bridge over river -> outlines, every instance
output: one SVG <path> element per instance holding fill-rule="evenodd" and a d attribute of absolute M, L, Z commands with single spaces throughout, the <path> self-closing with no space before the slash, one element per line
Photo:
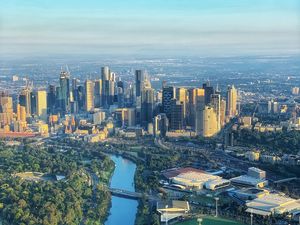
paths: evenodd
<path fill-rule="evenodd" d="M 116 188 L 109 188 L 110 191 L 112 195 L 125 198 L 135 199 L 139 199 L 143 197 L 144 197 L 149 200 L 153 201 L 157 201 L 159 198 L 156 196 L 154 196 L 137 192 L 127 191 L 129 190 L 124 190 Z"/>

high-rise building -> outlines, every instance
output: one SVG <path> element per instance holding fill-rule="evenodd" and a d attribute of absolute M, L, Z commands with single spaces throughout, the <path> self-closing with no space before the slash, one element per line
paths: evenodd
<path fill-rule="evenodd" d="M 205 89 L 197 88 L 198 89 L 194 89 L 194 101 L 195 103 L 194 108 L 193 112 L 194 111 L 195 118 L 193 122 L 195 129 L 196 133 L 200 133 L 203 126 L 203 111 L 205 107 Z"/>
<path fill-rule="evenodd" d="M 40 90 L 36 92 L 36 113 L 39 118 L 45 121 L 47 120 L 47 92 L 43 90 Z"/>
<path fill-rule="evenodd" d="M 154 89 L 150 88 L 146 87 L 148 88 L 143 88 L 141 98 L 142 103 L 141 104 L 141 124 L 143 127 L 147 129 L 149 123 L 152 123 L 153 118 L 154 102 Z"/>
<path fill-rule="evenodd" d="M 211 137 L 215 135 L 218 131 L 217 124 L 217 115 L 213 107 L 209 106 L 205 106 L 204 110 L 203 111 L 203 120 L 201 129 L 199 134 L 204 137 Z"/>
<path fill-rule="evenodd" d="M 237 109 L 237 89 L 232 85 L 233 86 L 229 86 L 227 92 L 227 113 L 226 113 L 229 118 L 234 117 L 238 114 Z"/>
<path fill-rule="evenodd" d="M 100 78 L 99 80 L 95 80 L 95 86 L 94 90 L 95 100 L 94 102 L 95 108 L 100 108 L 102 105 L 102 81 Z"/>
<path fill-rule="evenodd" d="M 225 125 L 226 119 L 226 100 L 224 99 L 221 100 L 220 109 L 220 122 L 221 128 Z"/>
<path fill-rule="evenodd" d="M 107 108 L 114 103 L 115 87 L 115 73 L 111 72 L 109 68 L 110 67 L 104 66 L 106 67 L 102 67 L 101 71 L 102 85 L 102 105 Z"/>
<path fill-rule="evenodd" d="M 53 85 L 49 85 L 49 90 L 47 96 L 47 103 L 49 111 L 50 114 L 51 112 L 51 114 L 55 112 L 56 100 L 56 87 Z"/>
<path fill-rule="evenodd" d="M 188 99 L 187 94 L 187 90 L 188 89 L 184 88 L 181 87 L 176 89 L 176 99 L 179 101 L 183 103 L 183 110 L 184 122 L 186 125 L 186 121 L 187 101 Z"/>
<path fill-rule="evenodd" d="M 162 138 L 166 137 L 166 132 L 167 134 L 169 124 L 168 119 L 165 113 L 161 113 L 154 117 L 153 122 L 153 133 L 155 137 L 162 137 Z"/>
<path fill-rule="evenodd" d="M 25 122 L 26 122 L 26 108 L 24 106 L 20 106 L 20 121 Z"/>
<path fill-rule="evenodd" d="M 177 131 L 185 129 L 184 128 L 184 119 L 183 115 L 184 107 L 183 102 L 177 101 L 176 99 L 172 99 L 171 102 L 171 116 L 170 125 L 170 129 L 173 130 Z"/>
<path fill-rule="evenodd" d="M 211 86 L 209 81 L 203 84 L 203 88 L 205 91 L 205 105 L 206 105 L 210 104 L 211 98 L 211 96 L 214 92 L 214 88 Z"/>
<path fill-rule="evenodd" d="M 217 130 L 220 131 L 221 127 L 221 98 L 220 94 L 212 94 L 211 97 L 211 103 L 210 103 L 211 105 L 214 109 L 216 114 L 217 120 Z"/>
<path fill-rule="evenodd" d="M 5 93 L 0 93 L 0 127 L 3 126 L 10 125 L 11 121 L 12 123 L 13 115 L 13 101 L 11 96 L 9 96 Z"/>
<path fill-rule="evenodd" d="M 85 83 L 85 110 L 88 111 L 88 112 L 93 110 L 94 108 L 94 85 L 93 81 L 89 80 L 86 80 Z"/>
<path fill-rule="evenodd" d="M 172 105 L 171 100 L 176 98 L 176 95 L 175 88 L 171 86 L 167 87 L 165 87 L 167 86 L 163 87 L 162 99 L 162 103 L 163 113 L 165 113 L 167 116 L 170 121 L 171 119 L 171 107 Z"/>
<path fill-rule="evenodd" d="M 60 108 L 63 114 L 70 111 L 70 74 L 69 72 L 61 71 L 60 76 L 60 81 L 59 96 L 59 100 L 58 98 Z"/>
<path fill-rule="evenodd" d="M 31 101 L 30 99 L 31 105 L 31 114 L 33 115 L 37 115 L 37 99 L 36 101 L 37 95 L 36 97 L 37 93 L 36 92 L 32 92 L 30 93 Z"/>
<path fill-rule="evenodd" d="M 142 91 L 145 85 L 146 73 L 144 70 L 136 70 L 135 73 L 135 77 L 136 83 L 135 81 L 136 87 L 136 98 L 140 97 L 142 93 Z"/>
<path fill-rule="evenodd" d="M 27 88 L 24 88 L 21 92 L 19 96 L 19 103 L 20 105 L 25 107 L 27 115 L 27 117 L 30 117 L 31 115 L 31 89 L 29 87 L 25 87 Z"/>

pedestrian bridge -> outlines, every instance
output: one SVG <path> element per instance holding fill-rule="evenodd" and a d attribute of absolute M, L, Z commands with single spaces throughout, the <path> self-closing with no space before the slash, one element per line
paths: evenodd
<path fill-rule="evenodd" d="M 143 197 L 151 201 L 158 201 L 160 199 L 159 196 L 155 195 L 150 195 L 137 192 L 134 192 L 126 190 L 114 188 L 109 188 L 109 192 L 110 191 L 112 195 L 124 198 L 135 199 L 141 199 Z"/>
<path fill-rule="evenodd" d="M 110 191 L 112 195 L 120 197 L 122 197 L 134 199 L 139 199 L 143 197 L 143 194 L 142 193 L 134 192 L 129 191 L 115 188 L 109 188 Z M 147 195 L 144 196 L 147 197 Z"/>

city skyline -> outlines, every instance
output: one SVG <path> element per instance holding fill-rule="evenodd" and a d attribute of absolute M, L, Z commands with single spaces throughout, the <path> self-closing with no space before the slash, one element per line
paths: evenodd
<path fill-rule="evenodd" d="M 300 5 L 298 0 L 278 1 L 273 0 L 263 1 L 253 1 L 245 0 L 236 2 L 232 0 L 226 1 L 217 0 L 200 2 L 195 0 L 187 1 L 139 1 L 133 0 L 122 2 L 117 0 L 108 2 L 98 1 L 89 1 L 83 3 L 79 1 L 37 1 L 25 2 L 18 0 L 1 2 L 0 53 L 9 55 L 24 55 L 28 56 L 37 55 L 84 54 L 113 55 L 172 55 L 176 56 L 193 55 L 241 55 L 264 54 L 296 54 L 300 52 L 300 19 L 299 15 Z"/>

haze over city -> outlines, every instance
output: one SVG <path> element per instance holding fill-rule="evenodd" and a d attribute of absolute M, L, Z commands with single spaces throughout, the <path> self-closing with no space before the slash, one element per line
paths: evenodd
<path fill-rule="evenodd" d="M 185 56 L 189 55 L 206 56 L 264 54 L 292 54 L 299 53 L 300 45 L 300 4 L 298 0 L 243 0 L 239 1 L 233 0 L 213 0 L 209 1 L 187 0 L 168 0 L 162 1 L 158 0 L 150 1 L 140 0 L 118 1 L 101 1 L 91 0 L 87 1 L 69 0 L 62 1 L 38 0 L 29 1 L 15 0 L 5 0 L 1 2 L 0 17 L 0 52 L 8 56 L 13 55 L 29 56 L 41 54 L 46 55 L 74 54 L 81 55 L 91 54 L 96 55 L 119 55 Z"/>

